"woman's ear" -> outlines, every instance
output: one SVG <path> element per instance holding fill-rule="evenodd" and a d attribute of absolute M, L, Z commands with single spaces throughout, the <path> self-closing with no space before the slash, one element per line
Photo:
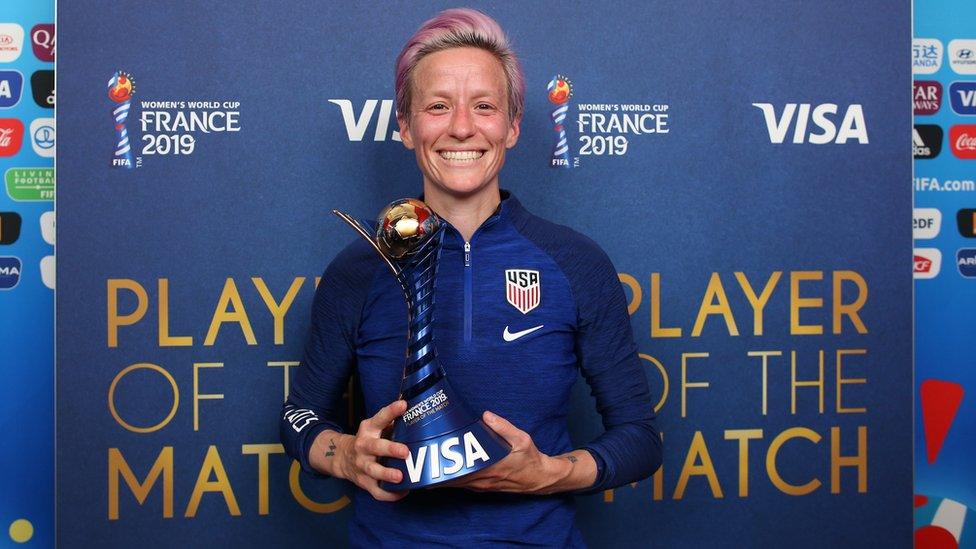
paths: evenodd
<path fill-rule="evenodd" d="M 397 116 L 397 120 L 400 130 L 399 130 L 401 139 L 404 145 L 407 149 L 414 150 L 414 145 L 413 140 L 409 130 L 409 125 L 407 121 L 407 117 L 405 115 L 398 113 Z"/>

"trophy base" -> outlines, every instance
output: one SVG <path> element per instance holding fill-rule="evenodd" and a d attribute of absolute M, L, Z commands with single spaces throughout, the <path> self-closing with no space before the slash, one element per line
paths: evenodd
<path fill-rule="evenodd" d="M 509 444 L 484 423 L 480 418 L 470 424 L 441 435 L 418 441 L 404 442 L 408 447 L 410 453 L 408 459 L 386 458 L 380 462 L 385 466 L 400 470 L 403 475 L 401 483 L 380 482 L 380 488 L 389 491 L 402 491 L 428 487 L 464 476 L 489 467 L 507 456 L 511 449 Z"/>

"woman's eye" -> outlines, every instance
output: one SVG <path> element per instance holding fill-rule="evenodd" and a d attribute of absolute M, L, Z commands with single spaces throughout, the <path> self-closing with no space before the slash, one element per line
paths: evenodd
<path fill-rule="evenodd" d="M 490 104 L 485 103 L 481 103 L 477 105 L 477 109 L 482 110 L 490 110 L 494 109 L 494 106 Z"/>
<path fill-rule="evenodd" d="M 434 104 L 429 107 L 430 110 L 443 110 L 448 109 L 446 105 L 442 103 L 436 103 L 438 104 Z"/>

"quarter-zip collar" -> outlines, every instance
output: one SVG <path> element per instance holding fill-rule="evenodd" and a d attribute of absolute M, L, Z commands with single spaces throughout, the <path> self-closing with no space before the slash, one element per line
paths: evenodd
<path fill-rule="evenodd" d="M 522 216 L 523 209 L 520 203 L 508 190 L 500 189 L 500 203 L 496 209 L 474 232 L 468 244 L 473 245 L 477 238 L 483 233 L 498 229 L 510 217 L 513 221 Z M 458 230 L 442 217 L 442 221 L 445 226 L 445 234 L 441 244 L 444 249 L 459 250 L 464 248 L 465 243 Z M 423 193 L 418 198 L 423 201 Z"/>

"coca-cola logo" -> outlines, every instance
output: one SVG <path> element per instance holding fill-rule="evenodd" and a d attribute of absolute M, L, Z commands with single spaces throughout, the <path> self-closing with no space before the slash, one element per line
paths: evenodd
<path fill-rule="evenodd" d="M 972 150 L 976 149 L 976 137 L 972 137 L 965 133 L 963 133 L 958 137 L 956 141 L 955 146 L 960 149 L 967 149 Z"/>
<path fill-rule="evenodd" d="M 950 140 L 953 153 L 956 157 L 964 159 L 976 159 L 976 125 L 957 125 L 950 128 Z"/>
<path fill-rule="evenodd" d="M 9 118 L 7 119 L 0 119 L 0 157 L 7 156 L 13 156 L 19 152 L 23 138 L 24 130 L 23 123 L 18 119 Z"/>

